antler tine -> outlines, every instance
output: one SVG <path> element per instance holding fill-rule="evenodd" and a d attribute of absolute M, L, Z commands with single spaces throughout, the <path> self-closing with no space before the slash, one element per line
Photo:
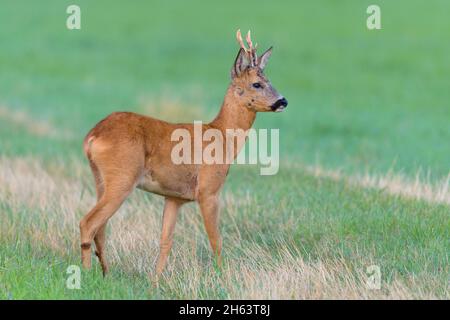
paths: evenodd
<path fill-rule="evenodd" d="M 241 48 L 245 50 L 245 52 L 249 52 L 249 51 L 246 47 L 243 41 L 240 29 L 238 29 L 236 35 L 237 40 L 241 47 Z"/>
<path fill-rule="evenodd" d="M 253 44 L 251 38 L 251 31 L 249 30 L 246 37 L 247 44 L 248 44 L 250 52 L 253 48 Z"/>
<path fill-rule="evenodd" d="M 254 48 L 253 45 L 251 38 L 251 31 L 249 30 L 246 37 L 246 40 L 249 47 L 249 51 L 248 52 L 251 58 L 251 65 L 254 66 L 257 64 L 257 59 L 256 48 L 256 44 Z"/>

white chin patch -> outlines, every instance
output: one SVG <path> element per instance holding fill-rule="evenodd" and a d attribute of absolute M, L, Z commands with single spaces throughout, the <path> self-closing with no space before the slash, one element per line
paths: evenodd
<path fill-rule="evenodd" d="M 282 106 L 278 108 L 274 111 L 276 112 L 280 112 L 284 111 L 285 107 L 283 106 Z"/>

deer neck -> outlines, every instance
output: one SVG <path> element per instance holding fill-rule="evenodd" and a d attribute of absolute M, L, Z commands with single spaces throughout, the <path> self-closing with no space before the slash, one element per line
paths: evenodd
<path fill-rule="evenodd" d="M 245 131 L 249 130 L 252 126 L 255 120 L 256 116 L 256 112 L 247 108 L 247 106 L 236 98 L 232 85 L 228 89 L 221 108 L 218 114 L 214 120 L 209 125 L 220 130 L 224 133 L 228 129 L 241 129 Z"/>

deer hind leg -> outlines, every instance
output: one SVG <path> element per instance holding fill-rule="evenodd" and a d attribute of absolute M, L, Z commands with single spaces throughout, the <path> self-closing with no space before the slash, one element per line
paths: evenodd
<path fill-rule="evenodd" d="M 105 249 L 104 251 L 106 239 L 106 228 L 107 222 L 105 222 L 98 230 L 94 237 L 94 240 L 96 249 L 95 253 L 99 260 L 102 270 L 104 277 L 108 272 L 109 270 L 105 255 Z"/>
<path fill-rule="evenodd" d="M 218 224 L 219 222 L 219 203 L 217 195 L 212 195 L 207 197 L 203 197 L 199 199 L 199 203 L 207 234 L 209 238 L 210 244 L 214 254 L 216 256 L 218 265 L 221 266 L 221 260 L 222 242 Z"/>
<path fill-rule="evenodd" d="M 103 190 L 97 203 L 94 207 L 80 222 L 81 250 L 82 261 L 83 267 L 89 269 L 91 265 L 91 248 L 92 240 L 95 238 L 97 252 L 104 274 L 107 270 L 106 261 L 104 257 L 105 231 L 107 221 L 111 218 L 134 188 L 137 180 L 139 169 L 136 167 L 133 173 L 129 167 L 121 169 L 116 167 L 112 170 L 105 170 L 102 174 Z"/>
<path fill-rule="evenodd" d="M 163 271 L 166 265 L 168 256 L 170 252 L 173 242 L 173 235 L 178 211 L 183 202 L 179 200 L 174 199 L 170 198 L 166 198 L 164 207 L 162 227 L 160 243 L 160 250 L 157 261 L 156 266 L 156 275 L 159 276 Z"/>
<path fill-rule="evenodd" d="M 108 271 L 108 267 L 106 259 L 104 250 L 105 246 L 106 234 L 105 235 L 107 222 L 101 226 L 95 235 L 94 240 L 96 249 L 95 253 L 98 258 L 102 268 L 103 274 L 105 276 Z M 96 187 L 97 201 L 99 201 L 103 194 L 104 190 L 103 180 L 101 176 L 100 172 L 98 168 L 94 162 L 90 160 L 90 166 L 92 170 L 94 176 Z"/>

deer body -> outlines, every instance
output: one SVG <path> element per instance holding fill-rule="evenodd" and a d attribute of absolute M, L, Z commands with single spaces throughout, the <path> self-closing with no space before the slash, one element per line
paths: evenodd
<path fill-rule="evenodd" d="M 215 164 L 174 164 L 171 157 L 171 151 L 177 142 L 170 139 L 174 130 L 181 128 L 187 130 L 193 139 L 194 135 L 194 124 L 174 124 L 130 112 L 118 112 L 110 115 L 99 123 L 89 132 L 84 141 L 84 150 L 95 178 L 97 197 L 97 205 L 80 221 L 82 263 L 85 268 L 89 268 L 91 264 L 91 244 L 94 239 L 96 249 L 104 274 L 108 271 L 104 250 L 106 223 L 118 209 L 123 202 L 136 187 L 165 197 L 165 202 L 159 255 L 156 266 L 157 276 L 163 271 L 172 245 L 173 233 L 179 208 L 186 202 L 198 201 L 211 246 L 220 264 L 221 242 L 218 225 L 219 211 L 219 193 L 225 181 L 229 169 L 230 163 Z M 241 47 L 232 70 L 232 82 L 228 89 L 221 109 L 217 117 L 211 123 L 202 125 L 202 130 L 215 129 L 223 133 L 228 129 L 241 129 L 245 131 L 251 128 L 258 111 L 277 111 L 287 106 L 287 101 L 276 92 L 261 72 L 272 49 L 270 49 L 258 59 L 248 36 L 250 50 L 246 49 L 241 42 Z M 255 83 L 266 86 L 265 91 L 255 87 Z M 234 160 L 240 150 L 238 146 L 232 156 Z"/>

